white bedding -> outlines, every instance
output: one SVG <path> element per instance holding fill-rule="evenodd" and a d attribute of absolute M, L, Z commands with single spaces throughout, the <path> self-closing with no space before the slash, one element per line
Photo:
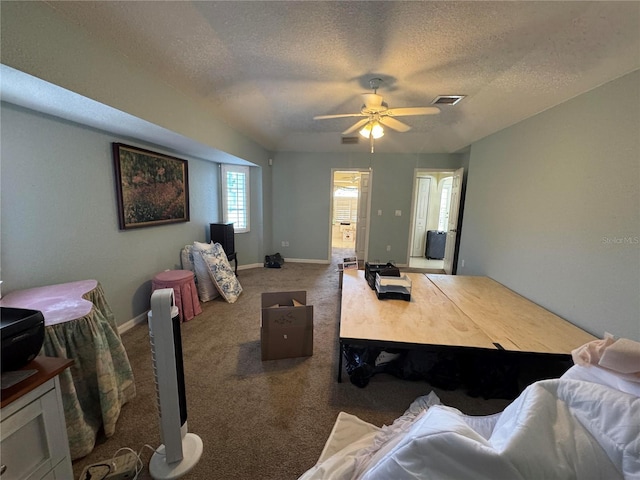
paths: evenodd
<path fill-rule="evenodd" d="M 419 398 L 407 412 L 389 427 L 378 428 L 350 415 L 341 413 L 318 463 L 302 476 L 301 480 L 353 479 L 371 480 L 406 479 L 540 479 L 544 478 L 611 479 L 619 478 L 640 479 L 640 398 L 609 386 L 567 376 L 564 378 L 537 382 L 530 386 L 501 413 L 491 416 L 473 417 L 464 415 L 456 409 L 440 405 L 436 395 Z"/>

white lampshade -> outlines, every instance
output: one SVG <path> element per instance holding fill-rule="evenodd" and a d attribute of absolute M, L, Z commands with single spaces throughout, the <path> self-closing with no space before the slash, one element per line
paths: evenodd
<path fill-rule="evenodd" d="M 377 121 L 371 121 L 364 126 L 359 132 L 363 137 L 368 138 L 372 135 L 375 140 L 381 137 L 385 134 L 382 125 Z"/>

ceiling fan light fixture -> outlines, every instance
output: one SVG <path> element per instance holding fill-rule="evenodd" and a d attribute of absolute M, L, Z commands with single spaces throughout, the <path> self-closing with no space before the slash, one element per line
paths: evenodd
<path fill-rule="evenodd" d="M 371 134 L 371 125 L 372 124 L 368 123 L 364 125 L 364 126 L 359 132 L 359 134 L 365 138 L 369 138 Z"/>
<path fill-rule="evenodd" d="M 384 134 L 384 130 L 381 124 L 377 121 L 371 121 L 366 124 L 359 132 L 362 137 L 369 138 L 371 135 L 375 139 L 381 138 Z"/>

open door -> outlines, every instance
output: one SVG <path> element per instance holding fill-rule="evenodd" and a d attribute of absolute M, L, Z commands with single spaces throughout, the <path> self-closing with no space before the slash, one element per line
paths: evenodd
<path fill-rule="evenodd" d="M 431 178 L 427 177 L 416 177 L 416 183 L 414 203 L 413 232 L 411 243 L 411 248 L 410 257 L 423 257 L 425 253 L 427 225 L 427 217 L 428 213 Z"/>
<path fill-rule="evenodd" d="M 332 169 L 331 213 L 330 218 L 330 237 L 329 260 L 336 254 L 342 258 L 356 255 L 359 260 L 363 260 L 367 253 L 370 207 L 370 190 L 371 172 L 357 169 Z"/>
<path fill-rule="evenodd" d="M 370 198 L 369 194 L 370 190 L 369 186 L 370 180 L 370 176 L 369 172 L 360 172 L 360 179 L 358 193 L 357 221 L 356 242 L 355 251 L 356 249 L 356 255 L 359 260 L 365 260 L 368 227 Z"/>
<path fill-rule="evenodd" d="M 453 272 L 455 251 L 457 240 L 457 231 L 458 217 L 460 205 L 460 197 L 462 186 L 462 182 L 464 169 L 462 168 L 456 170 L 453 176 L 450 207 L 447 230 L 447 235 L 445 247 L 444 265 L 443 267 L 446 274 L 451 275 Z"/>

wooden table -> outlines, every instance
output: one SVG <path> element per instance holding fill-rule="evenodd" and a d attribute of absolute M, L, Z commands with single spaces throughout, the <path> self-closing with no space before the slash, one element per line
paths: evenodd
<path fill-rule="evenodd" d="M 487 277 L 436 275 L 429 274 L 425 276 L 490 337 L 492 342 L 499 348 L 510 351 L 550 354 L 561 354 L 570 355 L 572 350 L 597 338 L 558 316 Z"/>
<path fill-rule="evenodd" d="M 405 349 L 449 347 L 507 351 L 569 356 L 572 350 L 597 338 L 584 331 L 487 277 L 438 275 L 407 273 L 412 282 L 411 300 L 378 300 L 375 293 L 367 284 L 362 270 L 346 270 L 343 279 L 339 337 L 340 349 L 338 380 L 341 381 L 343 345 L 379 346 Z"/>

